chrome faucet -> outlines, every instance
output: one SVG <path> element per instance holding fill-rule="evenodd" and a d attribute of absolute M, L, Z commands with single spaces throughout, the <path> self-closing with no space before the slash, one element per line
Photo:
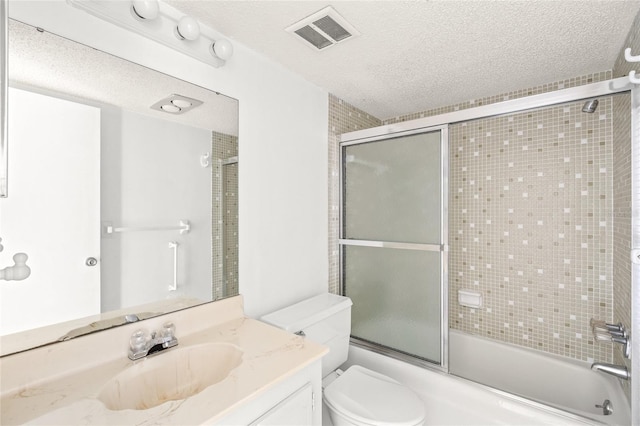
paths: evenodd
<path fill-rule="evenodd" d="M 129 344 L 129 352 L 128 356 L 130 360 L 135 360 L 146 357 L 177 345 L 178 341 L 175 335 L 175 327 L 173 323 L 169 322 L 164 324 L 159 332 L 153 331 L 149 337 L 145 330 L 138 330 L 132 334 Z"/>
<path fill-rule="evenodd" d="M 591 369 L 595 371 L 600 371 L 614 376 L 622 379 L 629 380 L 630 378 L 630 374 L 626 366 L 623 366 L 605 363 L 599 363 L 597 362 L 592 364 Z"/>

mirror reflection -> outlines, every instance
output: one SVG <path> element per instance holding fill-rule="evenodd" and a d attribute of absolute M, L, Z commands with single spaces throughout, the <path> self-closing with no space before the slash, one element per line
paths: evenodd
<path fill-rule="evenodd" d="M 238 294 L 238 101 L 16 21 L 9 22 L 9 197 L 0 201 L 0 269 L 12 266 L 14 255 L 24 252 L 30 273 L 26 278 L 0 279 L 2 355 L 134 321 Z"/>

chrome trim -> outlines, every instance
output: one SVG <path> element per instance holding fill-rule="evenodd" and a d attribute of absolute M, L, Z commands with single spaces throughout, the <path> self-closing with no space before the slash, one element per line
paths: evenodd
<path fill-rule="evenodd" d="M 408 364 L 415 365 L 424 368 L 442 373 L 447 373 L 447 370 L 435 362 L 412 355 L 375 343 L 357 337 L 351 336 L 350 339 L 350 344 L 357 347 L 364 349 L 392 358 L 405 362 Z"/>
<path fill-rule="evenodd" d="M 408 131 L 426 131 L 433 127 L 465 121 L 538 108 L 568 102 L 629 91 L 633 87 L 627 76 L 614 79 L 570 88 L 496 103 L 413 120 L 376 127 L 342 134 L 340 138 L 341 142 L 348 142 L 375 137 L 382 138 Z"/>
<path fill-rule="evenodd" d="M 449 297 L 448 266 L 448 245 L 449 225 L 448 221 L 449 183 L 449 137 L 448 126 L 441 129 L 441 240 L 443 249 L 441 255 L 441 358 L 440 363 L 443 370 L 448 372 L 449 364 L 448 360 L 449 350 L 449 329 L 448 320 L 449 316 L 448 303 Z"/>
<path fill-rule="evenodd" d="M 612 375 L 620 379 L 629 380 L 631 376 L 629 371 L 626 366 L 622 365 L 616 365 L 608 363 L 602 363 L 598 362 L 591 365 L 591 370 L 601 372 Z"/>
<path fill-rule="evenodd" d="M 339 243 L 344 236 L 344 159 L 344 147 L 339 142 L 339 138 L 336 139 L 338 154 L 338 173 L 339 177 L 338 182 L 339 187 L 338 190 L 338 209 L 339 213 L 338 234 L 338 267 L 339 291 L 341 295 L 345 295 L 343 262 L 344 254 L 343 245 Z"/>
<path fill-rule="evenodd" d="M 424 251 L 444 251 L 444 245 L 440 244 L 432 244 L 410 243 L 392 242 L 382 241 L 366 240 L 344 239 L 339 239 L 338 241 L 339 245 L 361 246 L 368 247 L 387 248 L 411 250 Z"/>
<path fill-rule="evenodd" d="M 379 141 L 403 137 L 419 134 L 434 132 L 439 130 L 448 129 L 448 124 L 440 124 L 442 125 L 432 126 L 426 128 L 422 127 L 414 129 L 409 129 L 392 133 L 394 134 L 376 134 L 372 136 L 351 141 L 342 141 L 342 136 L 352 134 L 350 133 L 340 135 L 341 139 L 339 142 L 340 146 L 346 146 L 355 145 L 363 143 Z M 371 128 L 374 129 L 381 129 L 381 127 Z"/>
<path fill-rule="evenodd" d="M 8 59 L 8 0 L 0 0 L 0 107 L 1 111 L 0 116 L 0 198 L 4 198 L 8 197 Z"/>
<path fill-rule="evenodd" d="M 630 335 L 635 336 L 631 341 L 631 378 L 630 382 L 631 392 L 631 424 L 640 425 L 640 419 L 640 264 L 632 261 L 631 266 L 632 277 L 631 290 L 631 314 Z M 640 89 L 637 85 L 633 85 L 631 92 L 631 160 L 632 170 L 631 207 L 632 211 L 631 224 L 632 231 L 631 254 L 640 247 L 640 119 Z"/>

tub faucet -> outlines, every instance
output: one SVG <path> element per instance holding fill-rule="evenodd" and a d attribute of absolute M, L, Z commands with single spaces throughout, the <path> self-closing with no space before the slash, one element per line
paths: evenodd
<path fill-rule="evenodd" d="M 591 369 L 595 371 L 600 371 L 614 376 L 626 380 L 630 379 L 630 374 L 626 366 L 623 366 L 605 363 L 599 363 L 597 362 L 592 364 Z"/>
<path fill-rule="evenodd" d="M 159 332 L 153 331 L 149 337 L 147 336 L 147 332 L 143 330 L 138 330 L 132 334 L 129 344 L 129 350 L 128 357 L 132 360 L 136 360 L 145 357 L 172 347 L 177 345 L 178 341 L 175 335 L 175 327 L 173 323 L 168 322 L 164 324 Z"/>

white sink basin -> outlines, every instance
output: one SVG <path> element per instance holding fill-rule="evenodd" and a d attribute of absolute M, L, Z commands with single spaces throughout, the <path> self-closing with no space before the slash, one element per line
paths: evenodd
<path fill-rule="evenodd" d="M 171 349 L 135 363 L 109 381 L 98 397 L 110 410 L 123 410 L 127 409 L 142 410 L 154 407 L 168 401 L 185 399 L 198 393 L 208 387 L 225 379 L 231 371 L 241 364 L 243 352 L 239 347 L 228 343 L 210 343 Z"/>

